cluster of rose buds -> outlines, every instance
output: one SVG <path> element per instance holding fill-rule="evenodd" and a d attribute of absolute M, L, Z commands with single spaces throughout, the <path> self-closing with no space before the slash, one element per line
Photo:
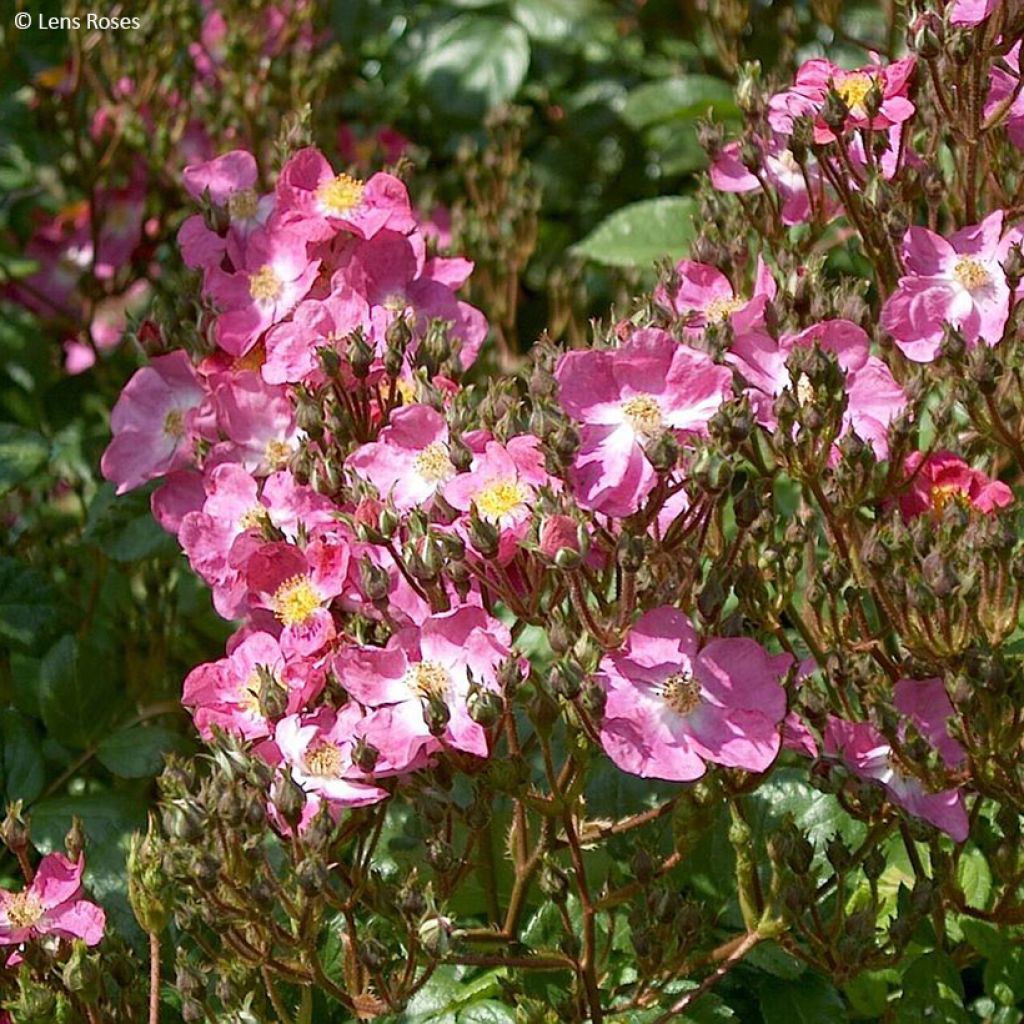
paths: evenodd
<path fill-rule="evenodd" d="M 1016 63 L 1003 8 L 982 13 L 959 2 L 945 23 L 931 14 L 910 27 L 912 55 L 848 72 L 816 58 L 801 67 L 792 86 L 767 96 L 749 68 L 741 89 L 744 137 L 726 145 L 712 127 L 701 132 L 713 159 L 701 238 L 636 309 L 571 352 L 543 342 L 502 377 L 480 384 L 471 369 L 489 331 L 484 315 L 457 296 L 474 268 L 427 237 L 397 177 L 338 173 L 315 148 L 294 151 L 266 191 L 253 154 L 238 149 L 186 169 L 185 185 L 201 206 L 178 235 L 185 263 L 202 272 L 202 310 L 192 347 L 160 354 L 130 380 L 115 408 L 103 472 L 124 491 L 161 477 L 152 510 L 211 589 L 218 613 L 240 623 L 222 659 L 194 669 L 182 698 L 214 753 L 212 768 L 167 773 L 160 867 L 182 890 L 176 918 L 212 962 L 237 965 L 215 994 L 222 1006 L 281 1001 L 310 984 L 358 1014 L 399 1010 L 441 964 L 508 966 L 508 998 L 528 1007 L 530 970 L 567 972 L 559 1019 L 600 1021 L 604 1012 L 656 1006 L 686 1009 L 664 986 L 770 941 L 840 981 L 899 961 L 917 925 L 947 908 L 999 922 L 1021 914 L 1015 811 L 1024 804 L 1018 666 L 1004 646 L 1016 633 L 1024 574 L 1011 487 L 1024 467 L 1024 404 L 1017 322 L 1022 233 L 998 163 L 1015 143 Z M 760 848 L 748 819 L 751 799 L 781 771 L 834 798 L 860 833 L 814 844 L 791 820 Z M 743 931 L 715 945 L 686 880 L 687 855 L 725 811 Z M 648 798 L 612 820 L 590 812 L 595 776 L 619 771 L 651 780 Z M 996 909 L 972 908 L 958 881 L 967 836 L 992 854 Z M 883 847 L 905 843 L 915 887 L 879 928 Z M 633 839 L 632 878 L 596 879 L 592 850 Z M 534 883 L 556 909 L 550 939 L 527 939 L 522 920 Z M 385 831 L 417 850 L 415 873 L 375 868 Z M 198 1015 L 213 981 L 185 956 L 177 986 Z M 621 921 L 643 970 L 612 976 L 610 935 Z M 482 882 L 484 905 L 460 917 L 459 888 L 472 871 Z M 952 181 L 935 157 L 941 142 L 965 152 Z M 673 836 L 667 853 L 657 828 L 670 818 Z"/>

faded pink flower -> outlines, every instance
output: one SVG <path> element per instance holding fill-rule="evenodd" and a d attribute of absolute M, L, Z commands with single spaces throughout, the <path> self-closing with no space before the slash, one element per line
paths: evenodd
<path fill-rule="evenodd" d="M 736 338 L 727 357 L 749 384 L 748 395 L 759 423 L 769 429 L 775 429 L 774 398 L 790 387 L 800 401 L 813 401 L 813 395 L 808 393 L 809 383 L 806 379 L 793 381 L 787 365 L 788 357 L 796 347 L 818 344 L 823 350 L 833 352 L 845 373 L 848 401 L 844 416 L 843 432 L 851 430 L 872 447 L 878 459 L 887 457 L 889 423 L 905 409 L 906 397 L 883 360 L 871 354 L 870 339 L 863 329 L 850 321 L 838 319 L 818 323 L 798 333 L 784 335 L 776 340 L 764 331 L 751 331 Z"/>
<path fill-rule="evenodd" d="M 1013 493 L 1007 485 L 973 468 L 961 458 L 948 451 L 942 451 L 926 456 L 920 452 L 913 452 L 903 465 L 910 484 L 909 489 L 899 498 L 900 510 L 904 518 L 909 520 L 926 513 L 940 514 L 948 501 L 955 500 L 989 515 L 1013 503 Z"/>
<path fill-rule="evenodd" d="M 43 858 L 30 885 L 19 893 L 0 889 L 0 945 L 17 945 L 45 935 L 54 935 L 68 939 L 80 939 L 92 947 L 101 941 L 105 927 L 105 914 L 100 906 L 81 898 L 84 856 L 73 862 L 60 853 L 52 853 Z"/>
<path fill-rule="evenodd" d="M 699 338 L 706 326 L 727 323 L 739 334 L 762 321 L 765 306 L 776 294 L 775 282 L 768 268 L 759 256 L 752 295 L 749 299 L 737 294 L 725 274 L 713 266 L 686 260 L 680 261 L 675 268 L 678 284 L 671 294 L 665 285 L 660 285 L 655 292 L 655 301 L 685 320 L 687 336 Z"/>
<path fill-rule="evenodd" d="M 390 499 L 400 512 L 425 504 L 457 474 L 450 458 L 448 425 L 443 416 L 430 406 L 417 404 L 399 407 L 391 413 L 389 425 L 382 430 L 377 441 L 364 444 L 349 457 L 347 464 L 354 472 L 374 485 L 382 499 Z"/>
<path fill-rule="evenodd" d="M 767 769 L 780 751 L 780 726 L 786 714 L 786 694 L 779 682 L 793 661 L 789 654 L 771 655 L 750 638 L 712 639 L 702 649 L 689 619 L 677 608 L 661 607 L 645 613 L 631 628 L 622 649 L 602 658 L 597 678 L 608 696 L 600 736 L 605 751 L 620 768 L 635 775 L 688 782 L 704 775 L 707 762 L 758 772 Z"/>
<path fill-rule="evenodd" d="M 893 760 L 891 747 L 883 735 L 869 722 L 854 723 L 830 716 L 824 736 L 824 751 L 826 755 L 840 758 L 854 774 L 863 779 L 875 781 L 882 785 L 892 801 L 912 815 L 922 819 L 948 834 L 957 842 L 962 842 L 968 837 L 969 825 L 961 791 L 955 788 L 933 793 L 927 792 L 917 778 L 901 773 Z"/>
<path fill-rule="evenodd" d="M 731 396 L 731 372 L 703 353 L 676 342 L 667 332 L 653 328 L 638 331 L 618 350 L 574 351 L 562 356 L 555 371 L 560 403 L 569 415 L 582 423 L 581 442 L 571 477 L 580 506 L 614 516 L 625 516 L 636 512 L 655 485 L 657 475 L 646 455 L 643 446 L 666 429 L 680 435 L 705 432 L 707 422 L 723 402 Z"/>
<path fill-rule="evenodd" d="M 119 494 L 140 486 L 147 481 L 185 466 L 191 457 L 195 435 L 193 428 L 197 411 L 205 396 L 204 388 L 186 353 L 180 350 L 156 358 L 135 373 L 123 390 L 111 414 L 112 440 L 102 457 L 101 468 L 105 478 L 116 483 Z"/>
<path fill-rule="evenodd" d="M 903 255 L 908 274 L 900 278 L 898 288 L 882 309 L 881 324 L 893 337 L 903 354 L 916 362 L 929 362 L 938 355 L 945 322 L 961 329 L 969 348 L 980 340 L 991 346 L 1001 341 L 1010 308 L 1011 295 L 1002 266 L 1012 245 L 1022 239 L 1022 233 L 1018 227 L 1003 233 L 1004 211 L 996 210 L 980 223 L 958 231 L 947 240 L 924 227 L 912 226 L 904 238 Z"/>
<path fill-rule="evenodd" d="M 419 628 L 411 627 L 394 635 L 386 648 L 360 647 L 343 648 L 335 660 L 335 670 L 349 694 L 366 707 L 392 709 L 393 714 L 387 750 L 388 759 L 395 764 L 415 762 L 420 755 L 433 753 L 445 746 L 484 758 L 489 754 L 486 730 L 470 717 L 468 705 L 471 685 L 498 692 L 497 667 L 508 657 L 511 639 L 508 629 L 477 606 L 461 606 L 449 612 L 428 617 Z M 446 721 L 437 735 L 431 733 L 426 717 L 432 704 Z"/>
<path fill-rule="evenodd" d="M 922 680 L 902 679 L 896 682 L 894 690 L 894 705 L 899 712 L 910 720 L 923 737 L 939 754 L 947 766 L 954 769 L 962 764 L 966 756 L 964 749 L 950 733 L 948 723 L 954 716 L 955 712 L 941 677 Z"/>

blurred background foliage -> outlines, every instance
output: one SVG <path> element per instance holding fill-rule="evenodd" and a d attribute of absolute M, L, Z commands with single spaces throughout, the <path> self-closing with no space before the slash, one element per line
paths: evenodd
<path fill-rule="evenodd" d="M 90 883 L 128 940 L 138 939 L 123 892 L 127 836 L 143 824 L 165 753 L 192 749 L 190 729 L 177 701 L 188 668 L 219 654 L 227 631 L 179 553 L 150 516 L 147 490 L 118 498 L 97 473 L 116 394 L 156 341 L 146 331 L 150 303 L 195 325 L 173 236 L 190 207 L 179 183 L 183 165 L 240 145 L 252 147 L 270 170 L 288 149 L 314 139 L 338 167 L 348 164 L 361 174 L 398 162 L 420 207 L 478 267 L 469 298 L 488 314 L 500 352 L 511 359 L 544 332 L 569 341 L 583 337 L 588 320 L 639 292 L 659 260 L 683 255 L 692 233 L 693 194 L 706 160 L 697 135 L 702 117 L 738 128 L 733 86 L 742 61 L 761 60 L 765 75 L 787 76 L 797 60 L 824 51 L 838 61 L 864 62 L 863 42 L 884 52 L 893 46 L 891 23 L 875 4 L 691 0 L 334 0 L 325 3 L 152 0 L 131 5 L 143 27 L 121 32 L 15 30 L 9 1 L 0 20 L 0 787 L 5 803 L 19 802 L 41 853 L 58 847 L 76 815 L 88 835 Z M 838 1020 L 834 990 L 799 977 L 792 962 L 766 954 L 738 972 L 730 990 L 753 1016 L 711 999 L 699 1020 Z M 452 980 L 440 977 L 407 1020 L 468 1020 Z M 767 822 L 776 796 L 800 810 L 800 796 L 782 776 L 760 790 Z M 85 15 L 87 8 L 53 2 L 31 6 L 32 15 Z M 880 990 L 868 979 L 854 993 L 867 1018 Z M 116 259 L 104 259 L 104 233 L 132 242 Z M 710 858 L 709 893 L 731 868 Z M 0 858 L 0 885 L 14 880 L 14 859 Z M 209 40 L 211 14 L 222 14 L 222 32 Z"/>

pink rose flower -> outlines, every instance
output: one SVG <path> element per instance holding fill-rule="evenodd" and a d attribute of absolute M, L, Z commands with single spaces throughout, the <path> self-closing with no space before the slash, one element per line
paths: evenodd
<path fill-rule="evenodd" d="M 381 498 L 392 501 L 396 509 L 403 512 L 426 503 L 457 474 L 450 459 L 448 426 L 443 416 L 429 405 L 413 404 L 398 408 L 391 413 L 389 425 L 382 430 L 377 441 L 364 444 L 349 457 L 347 464 L 354 472 L 374 485 Z"/>
<path fill-rule="evenodd" d="M 918 779 L 901 773 L 893 761 L 891 747 L 883 735 L 868 722 L 854 723 L 830 716 L 824 736 L 824 752 L 829 756 L 840 758 L 852 772 L 860 778 L 880 783 L 892 801 L 912 815 L 918 817 L 950 835 L 956 842 L 963 842 L 968 835 L 969 825 L 961 791 L 955 788 L 933 793 L 927 792 Z"/>
<path fill-rule="evenodd" d="M 814 141 L 819 144 L 834 141 L 835 135 L 820 117 L 831 85 L 842 97 L 849 111 L 844 128 L 847 133 L 855 129 L 878 131 L 889 129 L 910 119 L 917 110 L 909 98 L 910 81 L 916 66 L 916 57 L 909 56 L 887 65 L 875 63 L 850 71 L 842 69 L 824 58 L 816 58 L 806 61 L 797 72 L 793 86 L 773 96 L 769 102 L 768 117 L 772 129 L 784 135 L 791 135 L 795 117 L 811 114 L 814 118 Z M 866 103 L 869 94 L 877 87 L 881 92 L 881 103 L 874 115 L 869 115 Z"/>
<path fill-rule="evenodd" d="M 180 350 L 156 358 L 135 373 L 123 390 L 111 414 L 112 440 L 101 459 L 101 469 L 105 478 L 117 484 L 117 494 L 139 487 L 147 481 L 184 467 L 192 455 L 197 412 L 205 396 L 205 390 L 186 353 Z"/>
<path fill-rule="evenodd" d="M 1013 503 L 1013 493 L 1007 485 L 971 467 L 962 459 L 950 452 L 942 451 L 926 456 L 920 452 L 911 453 L 903 466 L 910 483 L 910 488 L 899 498 L 900 510 L 904 518 L 908 520 L 929 512 L 939 516 L 949 500 L 959 501 L 984 513 L 990 514 Z"/>
<path fill-rule="evenodd" d="M 105 914 L 100 906 L 81 898 L 84 857 L 73 862 L 60 853 L 52 853 L 43 858 L 30 885 L 19 893 L 0 889 L 0 945 L 18 945 L 42 936 L 53 935 L 68 939 L 80 939 L 92 947 L 101 941 L 105 927 Z"/>
<path fill-rule="evenodd" d="M 991 346 L 1000 343 L 1010 309 L 1011 295 L 1002 266 L 1013 244 L 1021 240 L 1022 232 L 1016 228 L 1003 232 L 1003 211 L 997 210 L 979 224 L 959 230 L 947 240 L 924 227 L 911 227 L 904 238 L 903 255 L 908 274 L 900 278 L 899 285 L 882 310 L 881 325 L 892 335 L 901 351 L 910 359 L 919 362 L 929 362 L 937 356 L 947 321 L 961 330 L 969 348 L 982 341 Z"/>
<path fill-rule="evenodd" d="M 548 475 L 539 440 L 531 435 L 521 435 L 510 439 L 505 446 L 496 441 L 487 441 L 482 453 L 475 455 L 468 472 L 452 477 L 444 487 L 444 498 L 456 510 L 467 514 L 474 505 L 480 518 L 496 527 L 499 533 L 498 561 L 504 565 L 514 557 L 519 544 L 527 534 L 532 520 L 537 489 L 546 485 L 557 490 L 558 482 Z"/>
<path fill-rule="evenodd" d="M 786 713 L 786 694 L 779 682 L 793 661 L 789 654 L 770 655 L 755 641 L 745 638 L 714 639 L 698 650 L 698 639 L 688 618 L 674 607 L 661 607 L 645 613 L 632 627 L 621 650 L 603 657 L 597 679 L 608 694 L 600 738 L 607 755 L 623 770 L 639 776 L 686 782 L 702 777 L 709 762 L 760 773 L 770 766 L 781 748 L 780 727 Z"/>
<path fill-rule="evenodd" d="M 335 669 L 351 696 L 368 708 L 392 708 L 392 719 L 386 754 L 392 764 L 411 764 L 445 746 L 481 757 L 489 756 L 486 731 L 470 717 L 468 705 L 471 684 L 495 692 L 499 690 L 497 671 L 502 661 L 508 657 L 511 639 L 508 629 L 477 606 L 461 606 L 449 612 L 428 617 L 419 628 L 411 627 L 394 635 L 386 648 L 362 647 L 342 648 L 335 660 Z M 431 733 L 426 717 L 430 704 L 436 704 L 448 718 L 438 736 Z"/>
<path fill-rule="evenodd" d="M 323 674 L 304 662 L 287 662 L 277 639 L 269 634 L 258 631 L 250 634 L 223 659 L 198 666 L 189 673 L 184 683 L 182 703 L 191 708 L 196 728 L 204 739 L 211 740 L 213 726 L 238 735 L 247 740 L 262 738 L 270 734 L 271 726 L 260 710 L 261 672 L 286 692 L 287 713 L 296 713 L 323 684 Z"/>
<path fill-rule="evenodd" d="M 797 333 L 782 335 L 777 341 L 764 331 L 754 331 L 737 336 L 727 357 L 749 384 L 748 394 L 758 422 L 768 429 L 776 428 L 773 400 L 787 388 L 793 389 L 799 401 L 814 401 L 814 396 L 806 391 L 811 386 L 807 379 L 792 381 L 786 362 L 795 347 L 818 344 L 824 350 L 833 352 L 845 373 L 848 402 L 843 418 L 843 432 L 851 430 L 872 447 L 878 459 L 886 458 L 888 451 L 888 426 L 905 409 L 906 397 L 885 363 L 871 352 L 870 339 L 861 327 L 847 320 L 828 320 Z"/>
<path fill-rule="evenodd" d="M 708 355 L 678 343 L 666 332 L 653 328 L 638 331 L 618 350 L 573 351 L 561 356 L 555 372 L 560 403 L 568 414 L 582 423 L 581 442 L 571 477 L 580 506 L 614 516 L 627 516 L 637 511 L 655 485 L 657 475 L 645 453 L 644 445 L 666 429 L 680 435 L 705 432 L 707 422 L 723 402 L 731 396 L 731 371 L 714 363 Z"/>
<path fill-rule="evenodd" d="M 320 531 L 304 549 L 285 542 L 274 542 L 256 547 L 245 561 L 245 575 L 254 605 L 271 610 L 282 625 L 281 646 L 287 655 L 311 656 L 323 649 L 335 636 L 334 620 L 329 608 L 332 600 L 344 590 L 350 559 L 349 542 L 339 534 Z"/>
<path fill-rule="evenodd" d="M 342 230 L 368 240 L 386 227 L 404 234 L 413 229 L 415 222 L 405 185 L 396 177 L 383 173 L 375 174 L 365 183 L 346 174 L 336 174 L 319 150 L 310 147 L 299 151 L 290 158 L 282 170 L 277 183 L 277 209 L 283 225 L 296 225 L 310 241 L 326 241 Z"/>
<path fill-rule="evenodd" d="M 759 256 L 752 297 L 748 299 L 736 294 L 726 275 L 715 267 L 686 260 L 680 261 L 675 269 L 679 282 L 671 296 L 666 286 L 660 285 L 655 292 L 655 301 L 686 320 L 686 335 L 693 338 L 699 338 L 707 325 L 728 322 L 737 334 L 762 321 L 765 306 L 776 294 L 775 280 Z"/>

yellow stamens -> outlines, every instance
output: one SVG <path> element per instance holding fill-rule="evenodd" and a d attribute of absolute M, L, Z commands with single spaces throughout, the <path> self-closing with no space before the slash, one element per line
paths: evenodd
<path fill-rule="evenodd" d="M 286 466 L 292 454 L 292 449 L 286 442 L 276 439 L 272 439 L 266 443 L 264 455 L 266 463 L 270 466 L 279 469 Z"/>
<path fill-rule="evenodd" d="M 228 200 L 228 208 L 229 216 L 232 221 L 249 220 L 255 217 L 258 210 L 259 199 L 254 189 L 245 189 L 231 194 Z"/>
<path fill-rule="evenodd" d="M 479 513 L 485 520 L 494 521 L 511 512 L 525 502 L 528 496 L 528 490 L 514 479 L 494 480 L 476 493 L 474 500 Z"/>
<path fill-rule="evenodd" d="M 359 205 L 363 197 L 364 186 L 362 182 L 346 174 L 339 174 L 334 178 L 324 182 L 316 189 L 316 196 L 321 206 L 330 214 L 340 216 L 349 212 Z"/>
<path fill-rule="evenodd" d="M 184 436 L 185 431 L 184 422 L 184 415 L 182 410 L 174 408 L 168 411 L 165 417 L 163 428 L 165 434 L 169 437 L 179 439 Z"/>
<path fill-rule="evenodd" d="M 418 453 L 414 461 L 413 467 L 415 472 L 428 483 L 435 484 L 448 481 L 455 473 L 455 469 L 450 460 L 447 447 L 442 442 L 433 442 Z"/>
<path fill-rule="evenodd" d="M 970 500 L 968 494 L 960 487 L 956 485 L 937 485 L 932 487 L 930 494 L 932 506 L 936 516 L 941 516 L 947 504 L 953 501 L 965 508 L 970 508 Z"/>
<path fill-rule="evenodd" d="M 257 301 L 274 301 L 280 296 L 283 290 L 283 283 L 271 266 L 267 264 L 251 275 L 249 288 L 251 297 Z"/>
<path fill-rule="evenodd" d="M 447 691 L 450 680 L 448 673 L 442 665 L 434 661 L 424 660 L 409 667 L 405 677 L 406 685 L 419 696 L 428 697 L 443 697 Z"/>
<path fill-rule="evenodd" d="M 304 758 L 304 764 L 307 771 L 310 775 L 326 778 L 336 778 L 340 776 L 343 766 L 343 760 L 340 748 L 334 744 L 323 740 L 311 750 L 307 752 Z"/>
<path fill-rule="evenodd" d="M 972 292 L 987 286 L 991 283 L 991 275 L 981 262 L 971 257 L 960 257 L 954 266 L 953 272 L 954 276 L 965 289 Z"/>
<path fill-rule="evenodd" d="M 240 708 L 256 716 L 262 717 L 262 712 L 259 701 L 259 695 L 261 683 L 258 671 L 254 669 L 238 688 L 237 695 L 238 699 L 237 703 Z"/>
<path fill-rule="evenodd" d="M 418 395 L 416 385 L 411 381 L 405 378 L 399 378 L 396 382 L 396 392 L 401 398 L 403 405 L 414 404 L 417 400 Z"/>
<path fill-rule="evenodd" d="M 23 928 L 30 927 L 36 923 L 45 911 L 40 898 L 28 890 L 26 890 L 15 894 L 9 898 L 5 910 L 10 925 L 15 928 Z"/>
<path fill-rule="evenodd" d="M 656 400 L 650 394 L 638 394 L 625 401 L 621 407 L 626 420 L 635 433 L 650 435 L 658 432 L 662 426 L 661 410 Z"/>
<path fill-rule="evenodd" d="M 284 626 L 295 626 L 306 622 L 321 605 L 320 597 L 313 588 L 307 576 L 297 575 L 281 584 L 271 600 L 272 609 Z"/>
<path fill-rule="evenodd" d="M 747 301 L 741 297 L 733 298 L 718 297 L 712 300 L 708 305 L 705 315 L 708 322 L 714 324 L 723 323 L 735 312 L 744 306 Z"/>
<path fill-rule="evenodd" d="M 665 681 L 662 687 L 662 697 L 671 709 L 679 715 L 688 715 L 701 704 L 701 689 L 700 685 L 689 672 L 681 671 L 670 676 Z"/>
<path fill-rule="evenodd" d="M 861 114 L 865 112 L 865 104 L 866 98 L 875 85 L 874 77 L 866 73 L 855 73 L 845 77 L 842 81 L 835 83 L 835 89 L 851 112 Z"/>
<path fill-rule="evenodd" d="M 263 505 L 256 505 L 244 512 L 239 521 L 239 525 L 242 530 L 255 529 L 263 530 L 261 529 L 270 522 L 268 510 Z"/>

